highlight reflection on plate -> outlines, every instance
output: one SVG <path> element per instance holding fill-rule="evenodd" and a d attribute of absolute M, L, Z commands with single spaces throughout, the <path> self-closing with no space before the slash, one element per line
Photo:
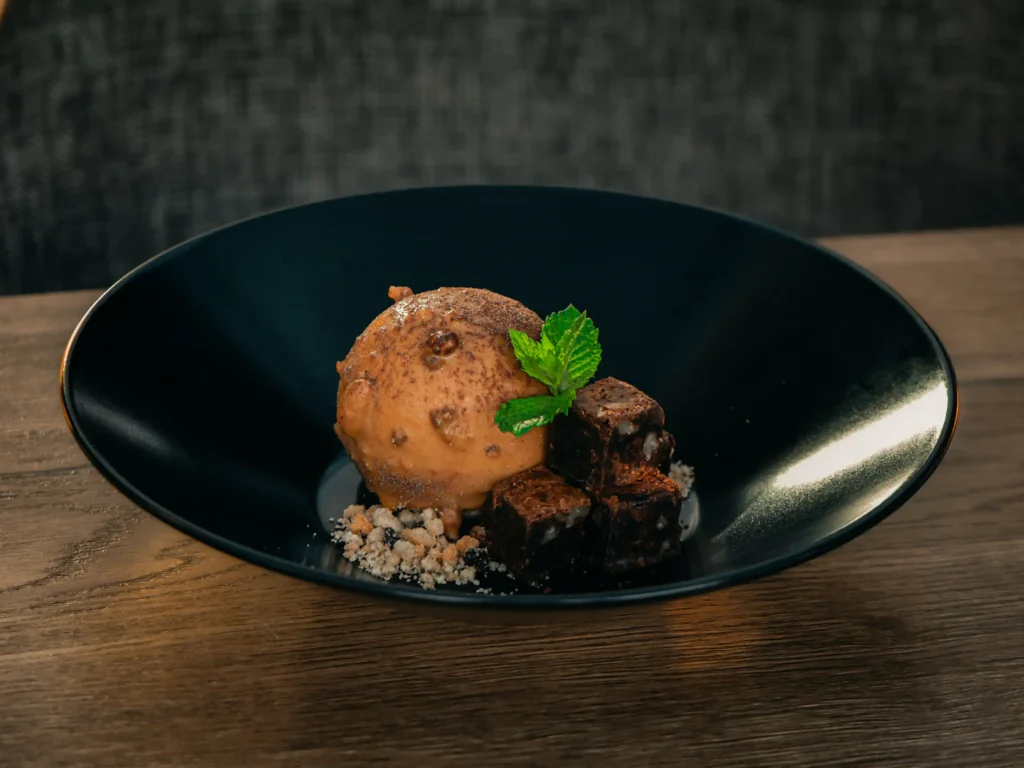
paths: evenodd
<path fill-rule="evenodd" d="M 89 459 L 126 495 L 173 526 L 239 557 L 296 576 L 387 597 L 498 608 L 618 605 L 693 594 L 769 574 L 821 554 L 866 530 L 904 503 L 934 471 L 951 439 L 957 410 L 956 381 L 947 355 L 932 331 L 902 299 L 864 270 L 805 241 L 726 214 L 666 202 L 592 191 L 511 186 L 413 190 L 330 201 L 253 218 L 189 241 L 152 260 L 116 284 L 88 313 L 69 343 L 62 370 L 62 397 L 70 427 Z M 696 494 L 686 511 L 700 517 L 687 542 L 685 563 L 634 582 L 545 594 L 491 595 L 382 582 L 353 569 L 329 538 L 329 517 L 353 489 L 333 426 L 337 378 L 334 367 L 366 324 L 388 304 L 387 288 L 394 283 L 424 290 L 444 285 L 484 287 L 515 298 L 544 315 L 571 302 L 596 318 L 606 354 L 598 375 L 623 378 L 661 402 L 677 442 L 676 458 L 696 468 Z"/>

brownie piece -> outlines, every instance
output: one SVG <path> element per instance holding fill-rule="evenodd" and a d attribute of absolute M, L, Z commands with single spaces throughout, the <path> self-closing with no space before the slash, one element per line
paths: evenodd
<path fill-rule="evenodd" d="M 585 522 L 591 510 L 590 498 L 542 465 L 524 471 L 496 485 L 492 491 L 489 502 L 482 511 L 483 525 L 487 531 L 490 553 L 517 577 L 537 586 L 544 586 L 552 576 L 560 576 L 570 573 L 585 560 Z"/>
<path fill-rule="evenodd" d="M 683 497 L 679 487 L 668 477 L 655 469 L 647 468 L 642 470 L 627 484 L 610 489 L 596 497 L 590 521 L 590 532 L 598 566 L 608 573 L 622 573 L 664 562 L 681 554 L 679 515 Z"/>
<path fill-rule="evenodd" d="M 549 464 L 553 470 L 573 483 L 594 493 L 626 482 L 647 466 L 667 473 L 675 445 L 674 437 L 664 429 L 665 417 L 663 409 L 657 402 L 633 386 L 613 378 L 605 378 L 580 389 L 569 414 L 555 418 L 549 430 Z"/>

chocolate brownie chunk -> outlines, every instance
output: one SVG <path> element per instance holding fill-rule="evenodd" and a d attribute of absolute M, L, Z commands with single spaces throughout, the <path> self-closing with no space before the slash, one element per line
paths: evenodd
<path fill-rule="evenodd" d="M 633 386 L 613 378 L 605 378 L 581 389 L 568 415 L 555 418 L 549 432 L 549 464 L 553 470 L 573 483 L 594 493 L 600 493 L 606 488 L 627 482 L 645 467 L 668 471 L 675 442 L 673 436 L 664 429 L 665 417 L 663 409 L 657 402 Z"/>
<path fill-rule="evenodd" d="M 622 573 L 652 565 L 674 558 L 681 553 L 679 514 L 683 496 L 676 483 L 656 469 L 647 468 L 642 470 L 627 484 L 612 488 L 596 497 L 590 521 L 590 533 L 598 566 L 608 573 Z"/>
<path fill-rule="evenodd" d="M 591 509 L 590 497 L 542 466 L 538 466 L 520 473 L 496 485 L 482 513 L 483 523 L 488 533 L 491 554 L 519 578 L 541 587 L 552 577 L 570 573 L 584 560 L 585 524 Z"/>

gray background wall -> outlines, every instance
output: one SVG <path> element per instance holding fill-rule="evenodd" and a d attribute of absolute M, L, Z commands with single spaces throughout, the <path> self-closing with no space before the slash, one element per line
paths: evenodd
<path fill-rule="evenodd" d="M 1024 4 L 1018 0 L 879 0 L 820 2 L 794 0 L 592 1 L 582 0 L 10 0 L 0 31 L 0 293 L 103 286 L 156 251 L 205 229 L 270 208 L 339 195 L 413 185 L 476 182 L 567 184 L 610 188 L 723 207 L 810 235 L 1024 222 Z"/>

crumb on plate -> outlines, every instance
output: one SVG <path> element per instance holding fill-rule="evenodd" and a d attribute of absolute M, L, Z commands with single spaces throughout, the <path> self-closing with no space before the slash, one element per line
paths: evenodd
<path fill-rule="evenodd" d="M 689 495 L 693 485 L 694 479 L 694 471 L 692 467 L 685 465 L 682 462 L 676 461 L 671 464 L 668 474 L 669 478 L 676 483 L 682 493 L 684 498 Z"/>
<path fill-rule="evenodd" d="M 380 506 L 349 505 L 339 519 L 331 534 L 332 540 L 343 547 L 344 556 L 370 574 L 383 579 L 397 578 L 430 589 L 442 584 L 479 585 L 478 569 L 495 565 L 487 555 L 478 538 L 466 535 L 452 542 L 445 536 L 443 521 L 435 510 L 427 509 L 422 512 L 402 510 L 396 515 L 390 508 Z"/>

